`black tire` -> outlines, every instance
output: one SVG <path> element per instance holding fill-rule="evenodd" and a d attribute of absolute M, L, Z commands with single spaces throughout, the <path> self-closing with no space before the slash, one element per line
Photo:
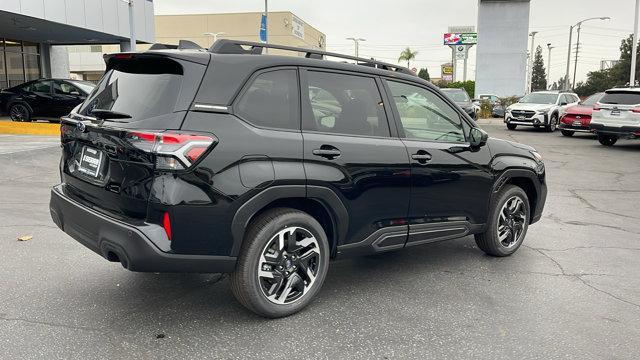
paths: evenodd
<path fill-rule="evenodd" d="M 500 257 L 508 256 L 514 253 L 520 246 L 526 236 L 530 219 L 530 207 L 527 195 L 523 189 L 517 186 L 511 185 L 505 185 L 496 196 L 492 199 L 491 204 L 489 218 L 487 224 L 487 228 L 484 233 L 475 235 L 475 240 L 478 247 L 488 255 Z M 518 219 L 522 218 L 521 231 L 515 239 L 507 245 L 499 237 L 498 231 L 499 221 L 502 221 L 500 215 L 506 203 L 517 197 L 522 203 L 522 215 L 518 216 Z M 510 219 L 505 219 L 505 221 L 510 220 L 513 224 L 520 223 L 520 220 Z M 507 226 L 508 229 L 514 229 L 517 227 L 511 227 Z M 508 236 L 506 240 L 510 239 Z"/>
<path fill-rule="evenodd" d="M 557 114 L 553 114 L 550 119 L 549 122 L 549 124 L 545 126 L 545 130 L 548 132 L 553 132 L 557 129 L 558 121 L 558 116 Z"/>
<path fill-rule="evenodd" d="M 14 103 L 9 108 L 9 115 L 12 121 L 21 122 L 28 122 L 32 121 L 31 118 L 31 112 L 29 107 L 24 104 L 20 103 Z"/>
<path fill-rule="evenodd" d="M 540 127 L 540 125 L 533 125 L 535 129 L 539 129 Z"/>
<path fill-rule="evenodd" d="M 561 134 L 564 136 L 569 137 L 573 136 L 575 133 L 574 131 L 568 130 L 563 130 L 565 129 L 561 130 Z"/>
<path fill-rule="evenodd" d="M 288 208 L 275 208 L 265 212 L 252 221 L 245 236 L 236 267 L 230 278 L 231 290 L 238 301 L 248 309 L 261 316 L 269 318 L 277 318 L 287 316 L 299 311 L 309 304 L 321 288 L 327 273 L 330 251 L 327 237 L 323 228 L 314 218 L 303 212 Z M 288 303 L 276 303 L 277 297 L 270 300 L 263 288 L 263 281 L 271 279 L 258 278 L 262 271 L 260 263 L 263 255 L 270 251 L 278 233 L 289 228 L 304 229 L 317 240 L 317 259 L 315 264 L 316 274 L 314 280 L 308 278 L 304 280 L 304 284 L 297 280 L 303 278 L 299 275 L 304 265 L 298 264 L 297 270 L 290 260 L 286 266 L 294 270 L 286 279 L 283 274 L 288 271 L 275 264 L 269 273 L 279 275 L 280 283 L 277 287 L 286 286 L 296 275 L 297 286 L 304 285 L 305 291 L 293 290 L 298 292 L 299 297 Z M 273 252 L 280 258 L 291 256 L 286 250 Z M 311 283 L 310 288 L 306 288 L 307 281 Z M 284 295 L 285 302 L 289 295 Z M 267 265 L 265 260 L 262 266 Z M 281 297 L 285 290 L 280 293 Z"/>
<path fill-rule="evenodd" d="M 515 124 L 507 123 L 507 129 L 510 130 L 515 130 L 517 127 L 517 125 Z"/>
<path fill-rule="evenodd" d="M 605 146 L 612 146 L 617 142 L 618 138 L 617 136 L 613 135 L 609 135 L 597 134 L 599 143 Z"/>

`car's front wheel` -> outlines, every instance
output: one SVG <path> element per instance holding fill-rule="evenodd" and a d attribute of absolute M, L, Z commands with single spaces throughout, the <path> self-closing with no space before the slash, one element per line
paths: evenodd
<path fill-rule="evenodd" d="M 31 121 L 31 114 L 29 110 L 26 106 L 26 105 L 19 103 L 10 106 L 9 110 L 9 114 L 12 121 L 22 122 L 25 121 Z"/>
<path fill-rule="evenodd" d="M 553 114 L 550 119 L 548 125 L 545 126 L 545 130 L 549 132 L 554 132 L 557 128 L 558 120 L 558 116 L 555 114 Z"/>
<path fill-rule="evenodd" d="M 530 215 L 529 200 L 524 190 L 518 186 L 510 185 L 505 185 L 493 199 L 486 230 L 484 233 L 475 235 L 475 240 L 477 245 L 481 250 L 490 255 L 499 257 L 511 255 L 520 247 L 526 235 L 529 223 Z"/>
<path fill-rule="evenodd" d="M 515 124 L 507 123 L 507 129 L 511 130 L 515 130 L 517 127 L 517 125 Z"/>
<path fill-rule="evenodd" d="M 605 146 L 612 146 L 617 142 L 618 138 L 617 136 L 612 135 L 608 135 L 598 134 L 598 140 L 600 143 L 601 144 Z"/>
<path fill-rule="evenodd" d="M 570 130 L 563 130 L 565 129 L 561 130 L 561 134 L 564 136 L 569 137 L 573 136 L 575 132 Z"/>
<path fill-rule="evenodd" d="M 235 270 L 231 276 L 231 289 L 238 301 L 250 310 L 264 317 L 275 318 L 287 316 L 297 312 L 307 306 L 320 289 L 326 276 L 330 254 L 327 236 L 321 225 L 311 216 L 298 210 L 287 208 L 275 208 L 262 214 L 252 222 L 247 232 Z"/>

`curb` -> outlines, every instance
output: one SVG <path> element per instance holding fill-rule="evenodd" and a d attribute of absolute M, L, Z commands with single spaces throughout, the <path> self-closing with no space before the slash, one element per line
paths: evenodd
<path fill-rule="evenodd" d="M 40 123 L 32 123 L 28 122 L 26 123 L 20 122 L 4 121 L 0 121 L 0 134 L 23 135 L 33 135 L 56 136 L 60 136 L 60 124 Z"/>

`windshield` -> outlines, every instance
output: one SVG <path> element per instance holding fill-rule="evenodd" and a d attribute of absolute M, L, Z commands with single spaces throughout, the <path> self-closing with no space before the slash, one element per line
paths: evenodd
<path fill-rule="evenodd" d="M 519 102 L 521 103 L 542 104 L 555 104 L 559 94 L 543 93 L 530 93 L 522 98 Z"/>
<path fill-rule="evenodd" d="M 107 71 L 94 90 L 80 108 L 79 114 L 92 116 L 91 111 L 95 109 L 109 110 L 130 115 L 134 119 L 146 119 L 174 112 L 175 106 L 179 96 L 183 77 L 181 73 L 157 71 L 158 65 L 154 63 L 154 73 L 146 73 L 136 63 L 136 66 L 118 66 Z"/>
<path fill-rule="evenodd" d="M 88 82 L 78 81 L 69 81 L 70 83 L 79 88 L 88 94 L 90 94 L 94 89 L 96 85 Z"/>
<path fill-rule="evenodd" d="M 443 89 L 442 91 L 454 101 L 457 102 L 469 102 L 470 98 L 469 97 L 465 91 L 457 90 L 451 90 Z"/>
<path fill-rule="evenodd" d="M 590 96 L 585 100 L 581 103 L 583 104 L 581 105 L 592 106 L 597 102 L 603 97 L 604 93 L 597 93 Z"/>

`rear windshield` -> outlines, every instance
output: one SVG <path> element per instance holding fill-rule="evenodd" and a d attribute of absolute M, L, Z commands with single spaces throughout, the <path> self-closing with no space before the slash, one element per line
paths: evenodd
<path fill-rule="evenodd" d="M 469 96 L 468 95 L 465 91 L 457 90 L 451 90 L 443 89 L 442 91 L 448 96 L 455 102 L 469 102 L 470 100 Z"/>
<path fill-rule="evenodd" d="M 608 92 L 604 95 L 599 103 L 606 104 L 633 105 L 640 104 L 640 93 L 620 91 L 613 92 Z"/>
<path fill-rule="evenodd" d="M 93 109 L 109 110 L 130 115 L 132 119 L 146 119 L 174 112 L 175 107 L 179 97 L 183 79 L 182 68 L 178 63 L 171 60 L 149 59 L 114 61 L 109 67 L 100 81 L 79 110 L 80 114 L 90 116 Z"/>
<path fill-rule="evenodd" d="M 592 106 L 601 99 L 604 95 L 604 93 L 597 93 L 590 96 L 582 102 L 582 105 L 591 106 Z"/>

